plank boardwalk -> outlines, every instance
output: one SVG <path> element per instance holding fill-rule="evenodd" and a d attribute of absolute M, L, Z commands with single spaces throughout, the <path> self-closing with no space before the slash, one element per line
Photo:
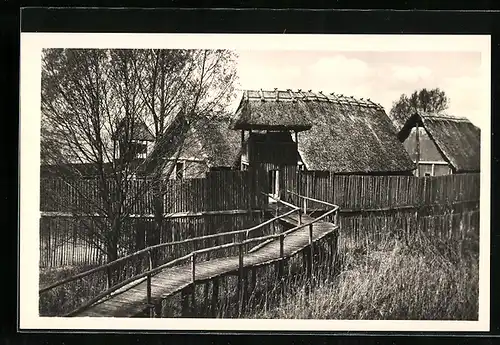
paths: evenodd
<path fill-rule="evenodd" d="M 143 280 L 137 284 L 105 299 L 74 315 L 78 317 L 132 317 L 144 312 L 147 306 L 147 282 Z M 151 303 L 158 304 L 163 299 L 178 292 L 192 284 L 192 269 L 190 263 L 165 269 L 151 278 Z M 239 269 L 239 256 L 212 259 L 208 261 L 197 262 L 195 268 L 195 282 L 201 282 L 208 281 L 217 277 L 237 273 Z M 280 260 L 280 247 L 279 238 L 264 244 L 260 248 L 243 255 L 243 267 L 256 267 L 264 265 Z M 309 227 L 305 227 L 288 234 L 284 239 L 284 258 L 290 257 L 309 246 Z M 313 224 L 313 241 L 317 241 L 336 230 L 337 226 L 328 222 L 318 222 Z M 284 221 L 297 226 L 297 217 L 289 217 Z M 304 215 L 301 221 L 306 222 L 314 219 Z"/>

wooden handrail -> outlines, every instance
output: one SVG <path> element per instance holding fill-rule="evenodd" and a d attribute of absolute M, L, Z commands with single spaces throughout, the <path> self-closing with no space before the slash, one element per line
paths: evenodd
<path fill-rule="evenodd" d="M 243 233 L 249 233 L 258 229 L 275 221 L 285 217 L 297 211 L 296 208 L 277 217 L 272 218 L 251 228 L 214 234 L 201 236 L 178 241 L 163 243 L 147 247 L 138 251 L 113 261 L 70 277 L 61 280 L 40 289 L 39 294 L 43 293 L 54 288 L 62 285 L 85 277 L 89 275 L 106 269 L 133 258 L 144 254 L 149 251 L 161 248 L 203 240 L 232 235 L 237 235 Z"/>
<path fill-rule="evenodd" d="M 282 242 L 287 235 L 306 226 L 310 226 L 310 241 L 312 241 L 312 225 L 331 214 L 339 210 L 339 206 L 311 198 L 305 197 L 293 192 L 287 191 L 300 197 L 319 202 L 332 206 L 332 209 L 318 217 L 308 222 L 301 224 L 282 233 L 269 235 L 248 239 L 238 242 L 233 242 L 212 247 L 196 250 L 184 256 L 163 264 L 155 268 L 151 268 L 146 271 L 129 278 L 111 287 L 78 308 L 64 316 L 70 316 L 84 310 L 95 303 L 121 288 L 142 278 L 147 277 L 149 284 L 151 276 L 166 268 L 170 267 L 181 261 L 191 258 L 192 262 L 192 266 L 193 282 L 195 279 L 195 261 L 198 254 L 208 253 L 226 248 L 239 247 L 240 255 L 240 265 L 242 264 L 241 255 L 243 246 L 250 243 L 280 238 L 280 254 L 282 257 Z M 244 232 L 248 233 L 274 221 L 298 211 L 300 212 L 300 208 L 277 199 L 276 200 L 292 208 L 291 211 L 248 229 L 204 236 L 180 241 L 161 244 L 149 247 L 104 265 L 55 283 L 50 286 L 43 288 L 38 292 L 41 293 L 63 284 L 83 277 L 90 274 L 107 268 L 118 263 L 147 252 L 151 256 L 151 250 L 161 247 L 182 243 L 188 243 L 196 240 L 238 234 Z"/>
<path fill-rule="evenodd" d="M 337 205 L 332 204 L 321 200 L 315 199 L 310 197 L 304 196 L 292 191 L 288 190 L 286 191 L 289 193 L 297 196 L 300 198 L 309 200 L 315 202 L 321 203 L 332 207 L 336 207 Z"/>
<path fill-rule="evenodd" d="M 293 209 L 299 209 L 301 208 L 296 206 L 292 204 L 291 204 L 273 196 L 273 195 L 267 193 L 261 192 L 263 194 L 271 198 L 280 203 L 284 204 L 284 205 L 289 207 Z"/>
<path fill-rule="evenodd" d="M 178 262 L 191 258 L 194 259 L 198 254 L 207 253 L 223 249 L 244 245 L 250 243 L 283 237 L 283 238 L 290 233 L 297 230 L 313 224 L 332 213 L 337 211 L 340 207 L 336 206 L 334 208 L 317 218 L 281 233 L 259 237 L 257 238 L 249 239 L 239 242 L 234 242 L 213 247 L 197 250 L 187 255 L 164 264 L 153 269 L 134 276 L 118 284 L 103 292 L 84 305 L 64 316 L 70 316 L 82 311 L 120 288 L 144 277 L 150 276 L 164 269 L 174 265 Z"/>
<path fill-rule="evenodd" d="M 92 299 L 83 305 L 76 309 L 63 316 L 71 316 L 79 312 L 84 310 L 90 306 L 114 292 L 124 286 L 132 283 L 137 280 L 159 272 L 160 271 L 171 266 L 173 266 L 177 263 L 188 259 L 192 257 L 193 253 L 191 253 L 181 257 L 173 260 L 167 263 L 161 265 L 149 271 L 147 271 L 127 279 L 120 283 L 113 286 Z"/>

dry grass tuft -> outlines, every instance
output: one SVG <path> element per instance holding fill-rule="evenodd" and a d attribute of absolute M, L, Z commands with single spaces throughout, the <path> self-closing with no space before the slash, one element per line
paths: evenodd
<path fill-rule="evenodd" d="M 446 243 L 426 240 L 422 243 L 407 246 L 398 241 L 394 242 L 392 249 L 366 252 L 352 251 L 344 255 L 342 272 L 335 277 L 327 276 L 319 277 L 315 288 L 308 294 L 304 281 L 295 284 L 274 308 L 253 311 L 248 317 L 254 318 L 317 319 L 432 320 L 478 320 L 478 252 L 470 249 L 477 247 L 473 244 L 477 239 L 468 238 L 454 248 Z"/>

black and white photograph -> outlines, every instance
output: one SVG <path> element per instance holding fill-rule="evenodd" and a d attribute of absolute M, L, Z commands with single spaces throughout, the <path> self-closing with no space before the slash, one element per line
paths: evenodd
<path fill-rule="evenodd" d="M 489 323 L 489 178 L 490 120 L 490 45 L 489 36 L 359 35 L 252 35 L 30 34 L 21 36 L 21 115 L 20 318 L 29 328 L 116 329 L 433 330 L 462 331 L 487 330 Z"/>

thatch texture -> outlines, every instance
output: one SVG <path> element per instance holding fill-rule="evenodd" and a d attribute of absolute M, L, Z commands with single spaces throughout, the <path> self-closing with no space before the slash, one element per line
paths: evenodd
<path fill-rule="evenodd" d="M 412 128 L 418 123 L 423 127 L 441 152 L 443 156 L 453 168 L 455 172 L 476 172 L 480 171 L 480 129 L 473 125 L 468 119 L 440 114 L 430 114 L 419 112 L 410 117 L 401 130 L 398 135 L 401 141 L 404 141 L 408 136 Z"/>
<path fill-rule="evenodd" d="M 205 159 L 208 167 L 237 167 L 241 145 L 240 133 L 230 128 L 230 117 L 218 117 L 220 118 L 202 119 L 196 122 L 192 127 L 186 140 L 186 144 L 182 152 L 182 157 L 197 157 Z"/>
<path fill-rule="evenodd" d="M 298 148 L 302 160 L 308 170 L 328 170 L 337 173 L 399 173 L 412 171 L 415 167 L 403 146 L 398 140 L 392 123 L 380 105 L 368 100 L 360 100 L 342 95 L 286 90 L 288 91 L 246 91 L 236 113 L 236 120 L 232 127 L 236 129 L 248 129 L 266 125 L 273 127 L 269 129 L 306 130 L 299 135 Z"/>
<path fill-rule="evenodd" d="M 311 128 L 311 123 L 306 116 L 307 110 L 307 106 L 302 95 L 292 91 L 250 91 L 244 91 L 243 97 L 237 110 L 233 126 L 234 129 L 250 130 L 250 129 L 261 130 L 291 130 L 302 131 Z"/>
<path fill-rule="evenodd" d="M 136 120 L 135 123 L 131 124 L 131 135 L 130 139 L 140 141 L 154 141 L 155 137 L 144 122 L 144 121 L 140 120 Z M 124 138 L 126 131 L 126 120 L 122 120 L 119 125 L 116 132 L 117 135 L 112 138 L 114 139 Z"/>

